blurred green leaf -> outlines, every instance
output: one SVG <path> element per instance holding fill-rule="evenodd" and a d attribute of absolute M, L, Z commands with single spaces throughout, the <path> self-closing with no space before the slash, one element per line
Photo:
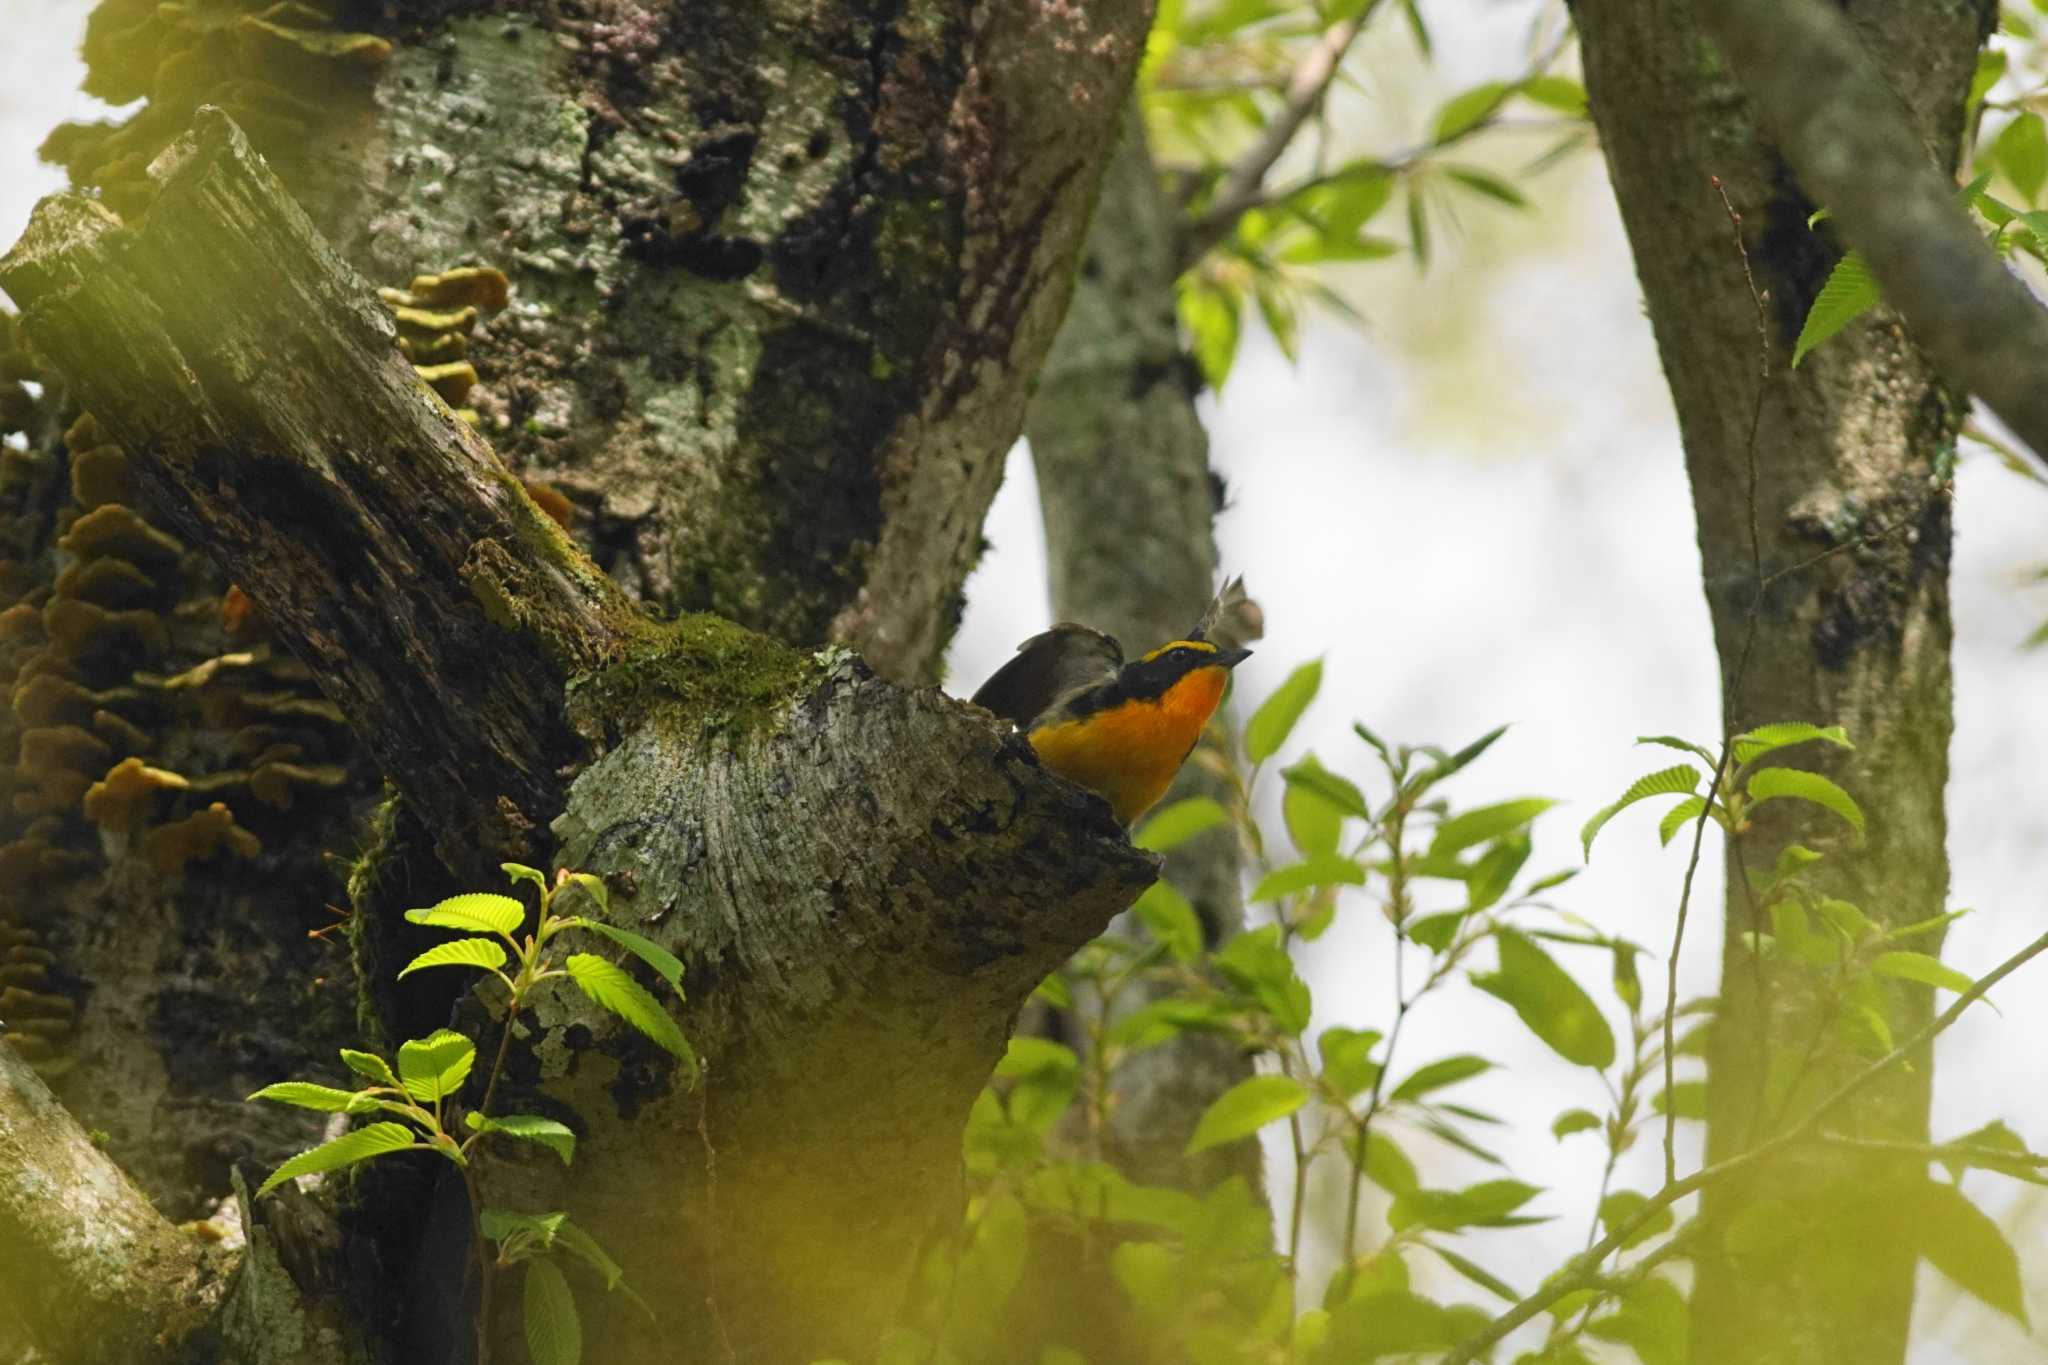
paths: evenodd
<path fill-rule="evenodd" d="M 1138 847 L 1156 852 L 1165 852 L 1198 835 L 1228 822 L 1229 816 L 1220 803 L 1209 797 L 1197 796 L 1176 801 L 1155 811 L 1144 823 L 1133 838 L 1133 843 Z"/>
<path fill-rule="evenodd" d="M 1707 1117 L 1705 1083 L 1700 1081 L 1677 1082 L 1669 1091 L 1659 1091 L 1652 1099 L 1651 1106 L 1654 1112 L 1661 1114 L 1674 1111 L 1677 1118 L 1703 1121 Z"/>
<path fill-rule="evenodd" d="M 1944 964 L 1930 954 L 1897 950 L 1880 953 L 1871 962 L 1871 970 L 1879 976 L 1922 983 L 1957 993 L 1967 992 L 1975 984 L 1968 975 Z"/>
<path fill-rule="evenodd" d="M 550 1259 L 536 1258 L 528 1262 L 524 1281 L 523 1312 L 524 1335 L 533 1365 L 580 1365 L 582 1344 L 581 1328 L 572 1292 L 560 1269 Z"/>
<path fill-rule="evenodd" d="M 1917 1236 L 1921 1254 L 1947 1277 L 1975 1297 L 2027 1327 L 2028 1321 L 2018 1259 L 1997 1223 L 1978 1208 L 1957 1187 L 1924 1178 L 1905 1187 L 1905 1213 L 1898 1222 Z"/>
<path fill-rule="evenodd" d="M 1583 117 L 1588 111 L 1587 98 L 1584 88 L 1578 81 L 1556 75 L 1538 75 L 1522 81 L 1518 92 L 1537 103 L 1572 117 Z"/>
<path fill-rule="evenodd" d="M 1369 1089 L 1380 1073 L 1380 1065 L 1371 1059 L 1371 1053 L 1381 1040 L 1382 1034 L 1375 1030 L 1359 1030 L 1335 1026 L 1324 1029 L 1318 1040 L 1323 1079 L 1341 1096 L 1350 1099 Z"/>
<path fill-rule="evenodd" d="M 1314 887 L 1337 885 L 1363 885 L 1366 879 L 1365 867 L 1353 859 L 1336 854 L 1327 854 L 1307 858 L 1301 862 L 1277 868 L 1260 879 L 1247 900 L 1253 903 L 1280 899 Z"/>
<path fill-rule="evenodd" d="M 1561 1112 L 1554 1121 L 1551 1130 L 1555 1138 L 1561 1140 L 1565 1137 L 1579 1132 L 1596 1130 L 1602 1127 L 1604 1121 L 1597 1115 L 1586 1109 L 1577 1108 Z"/>
<path fill-rule="evenodd" d="M 1430 1249 L 1455 1271 L 1466 1279 L 1511 1304 L 1518 1302 L 1521 1296 L 1512 1286 L 1473 1262 L 1446 1248 L 1432 1244 Z"/>
<path fill-rule="evenodd" d="M 1367 1134 L 1364 1151 L 1359 1163 L 1368 1179 L 1388 1194 L 1396 1197 L 1420 1189 L 1419 1175 L 1412 1161 L 1398 1144 L 1383 1132 L 1376 1128 Z"/>
<path fill-rule="evenodd" d="M 1753 805 L 1776 799 L 1793 799 L 1822 806 L 1840 816 L 1852 826 L 1860 838 L 1864 834 L 1865 822 L 1861 808 L 1840 786 L 1819 774 L 1797 769 L 1774 767 L 1756 770 L 1749 778 L 1746 787 Z"/>
<path fill-rule="evenodd" d="M 1300 665 L 1257 709 L 1245 727 L 1245 748 L 1248 759 L 1254 764 L 1263 762 L 1279 750 L 1319 690 L 1322 676 L 1322 662 L 1319 658 Z"/>
<path fill-rule="evenodd" d="M 1468 847 L 1521 830 L 1539 815 L 1560 803 L 1547 798 L 1524 798 L 1473 809 L 1446 820 L 1437 826 L 1427 853 L 1429 857 L 1436 858 L 1456 853 Z"/>
<path fill-rule="evenodd" d="M 1528 936 L 1504 927 L 1495 934 L 1500 957 L 1500 971 L 1490 975 L 1473 974 L 1471 984 L 1508 1003 L 1535 1034 L 1566 1060 L 1601 1070 L 1614 1063 L 1615 1043 L 1610 1026 L 1585 991 Z"/>
<path fill-rule="evenodd" d="M 1240 303 L 1238 295 L 1226 289 L 1185 277 L 1177 296 L 1180 317 L 1189 334 L 1192 350 L 1209 386 L 1220 392 L 1233 365 L 1240 337 Z"/>
<path fill-rule="evenodd" d="M 1601 1224 L 1612 1235 L 1643 1211 L 1650 1202 L 1647 1196 L 1634 1191 L 1618 1190 L 1610 1193 L 1602 1200 L 1598 1211 Z M 1667 1204 L 1620 1244 L 1623 1249 L 1636 1247 L 1667 1231 L 1674 1225 L 1675 1216 Z"/>
<path fill-rule="evenodd" d="M 1154 938 L 1179 962 L 1192 963 L 1201 957 L 1204 947 L 1204 936 L 1198 915 L 1187 898 L 1163 878 L 1154 882 L 1131 908 Z"/>
<path fill-rule="evenodd" d="M 1491 81 L 1470 88 L 1454 96 L 1444 104 L 1437 117 L 1432 140 L 1441 144 L 1465 135 L 1489 119 L 1517 88 L 1510 83 Z"/>
<path fill-rule="evenodd" d="M 1335 855 L 1340 843 L 1345 812 L 1309 784 L 1294 780 L 1293 774 L 1309 771 L 1320 773 L 1320 766 L 1310 754 L 1283 774 L 1288 779 L 1282 798 L 1283 819 L 1294 847 L 1305 857 Z"/>
<path fill-rule="evenodd" d="M 2006 177 L 2029 203 L 2036 200 L 2044 182 L 2048 180 L 2048 130 L 2044 130 L 2041 116 L 2028 110 L 2016 115 L 1999 134 L 1993 143 L 1993 154 Z"/>
<path fill-rule="evenodd" d="M 1414 1100 L 1434 1090 L 1477 1076 L 1492 1068 L 1492 1063 L 1477 1055 L 1461 1054 L 1433 1062 L 1417 1069 L 1399 1084 L 1390 1095 L 1392 1100 Z"/>
<path fill-rule="evenodd" d="M 1487 198 L 1517 209 L 1527 208 L 1529 201 L 1518 188 L 1497 176 L 1473 167 L 1458 165 L 1447 165 L 1442 168 L 1444 174 L 1453 181 Z"/>
<path fill-rule="evenodd" d="M 1456 1190 L 1436 1190 L 1420 1188 L 1396 1197 L 1388 1211 L 1388 1223 L 1395 1232 L 1417 1225 L 1441 1231 L 1450 1231 L 1469 1226 L 1495 1226 L 1514 1225 L 1503 1221 L 1543 1190 L 1515 1180 L 1495 1180 Z"/>
<path fill-rule="evenodd" d="M 1185 1150 L 1190 1155 L 1251 1136 L 1262 1126 L 1294 1113 L 1306 1103 L 1310 1092 L 1298 1081 L 1282 1075 L 1256 1075 L 1228 1089 L 1204 1111 Z"/>

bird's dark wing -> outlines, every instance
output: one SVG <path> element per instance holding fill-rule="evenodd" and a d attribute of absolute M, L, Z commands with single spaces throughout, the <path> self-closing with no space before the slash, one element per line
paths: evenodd
<path fill-rule="evenodd" d="M 1111 636 L 1078 624 L 1062 623 L 1021 643 L 1016 656 L 993 674 L 974 695 L 972 701 L 1024 728 L 1062 698 L 1076 691 L 1114 678 L 1124 663 L 1120 644 Z"/>

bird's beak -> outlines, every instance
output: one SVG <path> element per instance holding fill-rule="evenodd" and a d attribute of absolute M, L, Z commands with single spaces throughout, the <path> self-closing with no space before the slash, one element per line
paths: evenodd
<path fill-rule="evenodd" d="M 1254 652 L 1247 648 L 1224 649 L 1218 652 L 1218 661 L 1226 668 L 1233 668 Z"/>

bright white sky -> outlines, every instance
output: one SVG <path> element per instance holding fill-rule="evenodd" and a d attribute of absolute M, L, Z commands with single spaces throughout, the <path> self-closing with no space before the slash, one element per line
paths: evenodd
<path fill-rule="evenodd" d="M 1366 333 L 1334 321 L 1309 327 L 1298 366 L 1253 332 L 1224 394 L 1203 407 L 1234 500 L 1218 525 L 1228 570 L 1243 573 L 1265 608 L 1269 634 L 1241 674 L 1240 696 L 1261 697 L 1303 659 L 1326 659 L 1324 691 L 1296 738 L 1331 766 L 1371 781 L 1354 717 L 1394 740 L 1459 744 L 1506 720 L 1515 727 L 1455 790 L 1469 803 L 1537 793 L 1570 803 L 1540 823 L 1534 869 L 1574 865 L 1578 824 L 1661 758 L 1630 744 L 1638 733 L 1715 734 L 1718 719 L 1714 663 L 1677 433 L 1621 230 L 1597 155 L 1584 153 L 1538 182 L 1531 216 L 1473 204 L 1425 277 L 1401 259 L 1352 269 L 1340 285 L 1371 322 Z M 1955 580 L 1957 726 L 1949 804 L 1955 905 L 1980 908 L 1950 933 L 1948 960 L 1980 974 L 2040 931 L 2048 857 L 2048 657 L 2017 645 L 2048 613 L 2048 592 L 2020 585 L 2021 567 L 2048 559 L 2048 490 L 1973 458 L 1959 472 Z M 1452 1051 L 1480 1051 L 1503 1068 L 1466 1085 L 1464 1098 L 1511 1120 L 1500 1142 L 1520 1178 L 1549 1187 L 1541 1261 L 1508 1256 L 1528 1232 L 1470 1236 L 1469 1254 L 1523 1288 L 1582 1243 L 1598 1174 L 1597 1139 L 1551 1140 L 1549 1118 L 1567 1106 L 1603 1107 L 1599 1085 L 1524 1038 L 1504 1005 L 1462 988 L 1412 1018 L 1397 1071 Z M 1445 95 L 1519 70 L 1529 3 L 1431 0 L 1440 40 L 1436 69 L 1422 73 L 1398 33 L 1364 52 L 1362 89 L 1340 107 L 1346 133 L 1377 149 L 1412 145 Z M 87 0 L 0 0 L 0 245 L 13 241 L 35 198 L 58 184 L 32 151 L 54 118 L 85 110 L 74 49 Z M 2048 967 L 2036 966 L 1941 1042 L 1934 1131 L 1948 1137 L 2002 1114 L 2039 1150 L 2048 1146 L 2041 1038 L 2048 1037 Z M 994 547 L 969 585 L 969 612 L 951 659 L 950 689 L 964 694 L 1048 619 L 1043 544 L 1028 459 L 1017 453 L 987 529 Z M 1684 856 L 1656 848 L 1647 806 L 1614 822 L 1588 871 L 1558 894 L 1578 914 L 1654 946 L 1667 942 Z M 1310 951 L 1318 1024 L 1383 1025 L 1390 1000 L 1386 931 L 1362 903 Z M 1914 1363 L 2048 1361 L 2048 1349 L 1924 1270 Z M 2048 1318 L 2048 1245 L 2040 1205 L 1979 1174 L 1970 1188 L 1999 1211 L 2022 1255 L 2034 1319 Z M 1705 857 L 1682 974 L 1689 994 L 1711 991 L 1718 943 L 1718 860 Z M 1475 1162 L 1416 1141 L 1430 1183 L 1455 1185 L 1486 1177 Z M 1650 1141 L 1620 1184 L 1648 1191 L 1658 1175 Z M 1504 153 L 1509 168 L 1541 144 Z"/>

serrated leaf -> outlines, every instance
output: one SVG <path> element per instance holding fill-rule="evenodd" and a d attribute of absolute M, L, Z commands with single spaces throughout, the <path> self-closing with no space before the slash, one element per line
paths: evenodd
<path fill-rule="evenodd" d="M 682 962 L 669 951 L 640 934 L 603 922 L 581 917 L 563 921 L 565 926 L 589 930 L 625 948 L 650 967 L 681 997 L 683 993 L 679 982 L 684 969 Z"/>
<path fill-rule="evenodd" d="M 1804 722 L 1780 722 L 1761 726 L 1734 737 L 1733 754 L 1738 764 L 1746 764 L 1760 755 L 1797 744 L 1815 741 L 1821 741 L 1845 750 L 1853 750 L 1854 746 L 1849 740 L 1843 727 L 1839 725 L 1823 727 Z"/>
<path fill-rule="evenodd" d="M 516 1212 L 486 1206 L 480 1213 L 479 1220 L 484 1237 L 501 1245 L 502 1253 L 514 1259 L 524 1259 L 519 1253 L 543 1253 L 552 1249 L 559 1229 L 567 1222 L 567 1213 L 555 1212 L 543 1214 Z"/>
<path fill-rule="evenodd" d="M 1274 870 L 1262 877 L 1247 900 L 1253 903 L 1281 899 L 1315 887 L 1335 885 L 1363 885 L 1366 879 L 1365 867 L 1351 858 L 1333 854 L 1316 856 Z"/>
<path fill-rule="evenodd" d="M 1702 774 L 1690 764 L 1680 764 L 1643 775 L 1630 784 L 1617 800 L 1596 812 L 1581 829 L 1580 835 L 1585 856 L 1589 859 L 1591 844 L 1604 825 L 1622 810 L 1639 801 L 1658 795 L 1681 795 L 1696 792 Z"/>
<path fill-rule="evenodd" d="M 557 1240 L 560 1247 L 581 1259 L 605 1282 L 607 1290 L 620 1288 L 623 1278 L 622 1270 L 590 1235 L 573 1223 L 565 1219 L 557 1231 Z"/>
<path fill-rule="evenodd" d="M 1300 1109 L 1309 1097 L 1309 1090 L 1297 1080 L 1282 1075 L 1256 1075 L 1230 1088 L 1209 1105 L 1201 1117 L 1184 1151 L 1189 1155 L 1248 1137 L 1266 1124 L 1284 1118 Z"/>
<path fill-rule="evenodd" d="M 1693 796 L 1674 805 L 1659 821 L 1658 832 L 1660 846 L 1668 846 L 1673 838 L 1683 829 L 1690 827 L 1706 808 L 1706 799 L 1700 796 Z"/>
<path fill-rule="evenodd" d="M 1495 81 L 1480 84 L 1459 93 L 1446 102 L 1437 116 L 1433 140 L 1439 144 L 1447 142 L 1467 134 L 1489 119 L 1517 88 L 1507 83 Z"/>
<path fill-rule="evenodd" d="M 1153 937 L 1179 962 L 1192 963 L 1199 959 L 1204 949 L 1204 935 L 1198 915 L 1186 897 L 1168 882 L 1163 879 L 1154 882 L 1131 908 Z"/>
<path fill-rule="evenodd" d="M 357 1100 L 359 1092 L 334 1088 L 307 1082 L 281 1082 L 265 1086 L 247 1097 L 247 1102 L 265 1100 L 323 1112 L 345 1112 Z"/>
<path fill-rule="evenodd" d="M 564 961 L 564 970 L 590 1000 L 611 1012 L 682 1061 L 693 1080 L 697 1073 L 696 1056 L 675 1022 L 652 995 L 615 963 L 592 954 L 572 954 Z"/>
<path fill-rule="evenodd" d="M 1892 979 L 1917 982 L 1958 993 L 1968 992 L 1975 983 L 1968 975 L 1944 964 L 1931 955 L 1912 951 L 1896 950 L 1879 953 L 1871 962 L 1871 969 L 1876 975 Z"/>
<path fill-rule="evenodd" d="M 1491 975 L 1473 974 L 1471 984 L 1509 1004 L 1534 1034 L 1568 1061 L 1602 1070 L 1615 1060 L 1615 1041 L 1609 1024 L 1585 991 L 1528 936 L 1506 927 L 1495 932 L 1501 970 Z"/>
<path fill-rule="evenodd" d="M 1245 748 L 1248 759 L 1255 764 L 1270 758 L 1284 743 L 1320 688 L 1323 668 L 1322 660 L 1316 659 L 1301 665 L 1256 709 L 1246 726 Z"/>
<path fill-rule="evenodd" d="M 1837 334 L 1852 321 L 1877 305 L 1880 300 L 1877 284 L 1866 263 L 1858 253 L 1852 251 L 1845 254 L 1834 267 L 1809 310 L 1796 343 L 1792 364 L 1796 368 L 1808 352 Z"/>
<path fill-rule="evenodd" d="M 1756 770 L 1745 785 L 1753 805 L 1776 799 L 1793 799 L 1818 805 L 1837 814 L 1852 826 L 1860 839 L 1865 830 L 1865 819 L 1860 807 L 1840 786 L 1819 774 L 1797 769 L 1774 767 Z"/>
<path fill-rule="evenodd" d="M 1492 1068 L 1492 1062 L 1476 1055 L 1460 1054 L 1422 1066 L 1405 1078 L 1393 1091 L 1390 1098 L 1394 1100 L 1415 1100 L 1432 1091 L 1476 1076 Z"/>
<path fill-rule="evenodd" d="M 509 936 L 525 921 L 526 909 L 519 901 L 511 897 L 492 893 L 466 893 L 445 899 L 432 907 L 407 910 L 403 916 L 408 922 L 433 927 L 456 929 L 474 933 L 495 933 Z"/>
<path fill-rule="evenodd" d="M 396 975 L 401 979 L 417 970 L 446 966 L 462 966 L 485 970 L 496 970 L 505 964 L 508 958 L 504 948 L 497 940 L 479 937 L 467 937 L 440 944 L 417 956 Z"/>
<path fill-rule="evenodd" d="M 401 1085 L 414 1100 L 428 1104 L 457 1093 L 471 1071 L 475 1058 L 475 1046 L 467 1036 L 442 1028 L 425 1038 L 404 1042 L 399 1049 L 397 1070 Z"/>
<path fill-rule="evenodd" d="M 1138 847 L 1156 852 L 1164 852 L 1202 833 L 1228 822 L 1228 813 L 1217 801 L 1208 797 L 1197 796 L 1176 801 L 1155 811 L 1133 836 L 1133 843 Z"/>
<path fill-rule="evenodd" d="M 395 1087 L 399 1085 L 398 1079 L 384 1059 L 371 1053 L 344 1048 L 340 1050 L 340 1058 L 351 1071 L 384 1085 Z"/>
<path fill-rule="evenodd" d="M 465 1121 L 471 1130 L 484 1133 L 500 1133 L 516 1139 L 541 1145 L 554 1152 L 566 1166 L 573 1161 L 576 1139 L 573 1131 L 558 1121 L 535 1115 L 515 1114 L 491 1117 L 471 1112 L 465 1115 Z"/>
<path fill-rule="evenodd" d="M 1922 1255 L 1946 1276 L 1969 1293 L 2024 1325 L 2028 1324 L 2018 1258 L 1996 1222 L 1978 1208 L 1956 1187 L 1935 1180 L 1920 1180 L 1907 1193 L 1908 1216 L 1900 1225 L 1913 1229 Z"/>
<path fill-rule="evenodd" d="M 339 1169 L 394 1151 L 404 1150 L 415 1145 L 413 1130 L 395 1122 L 378 1122 L 353 1131 L 295 1156 L 278 1167 L 258 1189 L 257 1196 L 261 1197 L 286 1180 L 304 1175 Z"/>
<path fill-rule="evenodd" d="M 1554 1137 L 1559 1140 L 1575 1133 L 1599 1129 L 1604 1122 L 1599 1116 L 1584 1108 L 1575 1108 L 1560 1113 L 1554 1121 L 1551 1128 Z"/>
<path fill-rule="evenodd" d="M 580 1365 L 582 1345 L 581 1327 L 570 1288 L 561 1271 L 548 1259 L 535 1259 L 528 1262 L 523 1295 L 524 1333 L 533 1365 Z"/>
<path fill-rule="evenodd" d="M 1433 859 L 1451 856 L 1466 848 L 1519 831 L 1539 815 L 1559 803 L 1553 800 L 1544 798 L 1523 798 L 1472 809 L 1445 820 L 1434 831 L 1427 856 Z"/>

